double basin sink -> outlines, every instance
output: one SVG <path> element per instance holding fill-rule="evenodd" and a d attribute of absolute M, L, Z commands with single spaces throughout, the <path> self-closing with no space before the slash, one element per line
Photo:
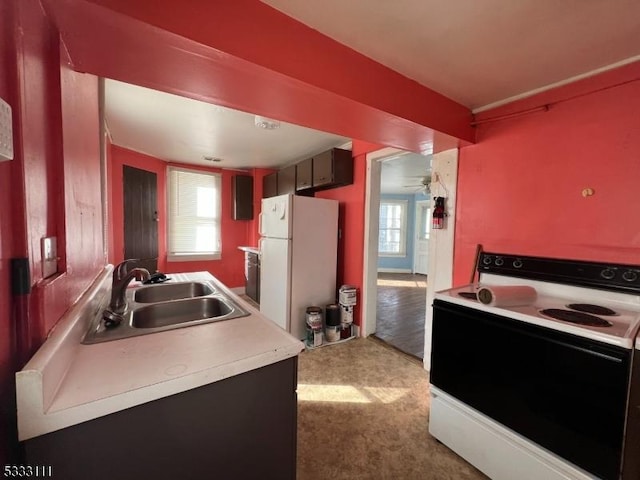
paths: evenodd
<path fill-rule="evenodd" d="M 82 342 L 84 344 L 92 344 L 152 333 L 241 317 L 250 315 L 226 295 L 218 290 L 212 281 L 196 281 L 192 282 L 183 282 L 141 287 L 127 290 L 128 310 L 121 325 L 111 328 L 105 328 L 102 318 L 103 307 L 92 323 Z"/>

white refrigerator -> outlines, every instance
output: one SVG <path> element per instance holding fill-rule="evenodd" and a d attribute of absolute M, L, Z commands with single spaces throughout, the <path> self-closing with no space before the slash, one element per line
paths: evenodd
<path fill-rule="evenodd" d="M 333 200 L 291 195 L 283 195 L 262 199 L 262 209 L 259 217 L 260 243 L 260 312 L 297 338 L 302 339 L 306 337 L 306 307 L 314 305 L 324 308 L 326 304 L 335 303 L 336 293 L 336 281 L 339 203 Z"/>

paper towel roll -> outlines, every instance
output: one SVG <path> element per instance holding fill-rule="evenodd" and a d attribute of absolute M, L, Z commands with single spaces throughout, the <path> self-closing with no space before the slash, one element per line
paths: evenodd
<path fill-rule="evenodd" d="M 536 290 L 530 286 L 483 286 L 478 289 L 477 293 L 477 297 L 480 302 L 486 305 L 498 307 L 506 307 L 528 305 L 536 301 L 537 294 Z"/>

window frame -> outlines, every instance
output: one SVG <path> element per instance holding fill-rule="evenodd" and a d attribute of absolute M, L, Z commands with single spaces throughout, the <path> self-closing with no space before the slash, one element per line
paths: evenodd
<path fill-rule="evenodd" d="M 167 180 L 166 185 L 166 200 L 167 220 L 166 224 L 167 238 L 167 261 L 171 262 L 221 260 L 222 254 L 222 173 L 168 165 L 166 173 Z M 214 178 L 217 200 L 217 207 L 214 217 L 204 217 L 212 220 L 216 224 L 219 237 L 217 239 L 218 246 L 211 251 L 200 253 L 191 252 L 187 253 L 178 253 L 173 251 L 171 230 L 174 217 L 172 197 L 173 199 L 173 183 L 172 176 L 173 172 L 184 172 L 206 176 L 210 176 Z"/>
<path fill-rule="evenodd" d="M 389 252 L 381 250 L 380 239 L 380 235 L 379 237 L 380 230 L 399 230 L 396 228 L 382 228 L 379 224 L 378 239 L 378 256 L 383 257 L 407 257 L 407 251 L 408 217 L 409 202 L 408 200 L 398 199 L 381 199 L 378 211 L 379 218 L 382 206 L 386 204 L 391 205 L 401 205 L 401 225 L 399 229 L 400 231 L 400 252 Z"/>

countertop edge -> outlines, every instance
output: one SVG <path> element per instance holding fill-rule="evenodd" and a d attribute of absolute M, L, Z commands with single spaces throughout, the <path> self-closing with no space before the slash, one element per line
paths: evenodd
<path fill-rule="evenodd" d="M 117 395 L 63 410 L 47 413 L 39 401 L 41 390 L 42 375 L 39 371 L 33 370 L 18 372 L 22 379 L 19 383 L 20 397 L 34 399 L 35 401 L 18 402 L 18 416 L 31 419 L 28 423 L 22 423 L 19 433 L 19 440 L 23 441 L 140 405 L 187 391 L 297 356 L 304 348 L 301 342 L 300 345 L 292 345 L 228 364 L 221 365 L 185 376 L 150 385 Z"/>

